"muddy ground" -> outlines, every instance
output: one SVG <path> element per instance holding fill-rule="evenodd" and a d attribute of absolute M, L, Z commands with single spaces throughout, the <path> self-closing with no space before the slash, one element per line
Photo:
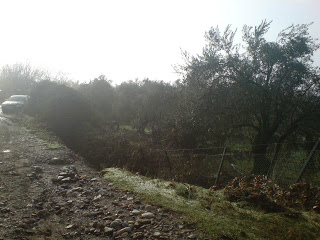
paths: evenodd
<path fill-rule="evenodd" d="M 15 239 L 138 239 L 200 239 L 194 229 L 183 222 L 183 218 L 160 207 L 146 204 L 134 195 L 128 192 L 124 192 L 113 188 L 112 184 L 103 179 L 97 171 L 85 165 L 84 160 L 66 147 L 57 139 L 53 137 L 46 139 L 38 131 L 25 128 L 26 116 L 22 122 L 21 117 L 0 115 L 0 240 Z"/>

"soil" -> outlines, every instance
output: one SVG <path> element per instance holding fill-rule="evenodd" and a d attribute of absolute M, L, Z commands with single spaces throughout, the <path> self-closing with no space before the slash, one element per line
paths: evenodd
<path fill-rule="evenodd" d="M 181 217 L 158 206 L 148 205 L 131 193 L 114 189 L 113 184 L 103 179 L 99 172 L 87 166 L 82 158 L 63 145 L 57 138 L 46 139 L 41 137 L 38 131 L 27 129 L 19 118 L 0 115 L 0 240 L 15 239 L 23 240 L 36 239 L 200 239 L 193 226 L 188 226 Z"/>

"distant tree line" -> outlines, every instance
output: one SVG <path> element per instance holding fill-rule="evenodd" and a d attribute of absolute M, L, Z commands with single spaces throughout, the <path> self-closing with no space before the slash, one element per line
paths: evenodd
<path fill-rule="evenodd" d="M 167 148 L 190 148 L 220 146 L 236 143 L 245 143 L 251 145 L 251 153 L 260 157 L 254 160 L 253 174 L 267 174 L 268 169 L 272 168 L 282 143 L 288 141 L 314 141 L 320 137 L 320 79 L 319 68 L 313 65 L 312 56 L 319 49 L 319 45 L 314 38 L 309 35 L 308 29 L 310 24 L 293 25 L 280 32 L 275 42 L 265 40 L 265 35 L 270 27 L 270 22 L 263 21 L 258 27 L 244 26 L 242 31 L 243 41 L 242 45 L 234 43 L 235 32 L 228 26 L 223 33 L 217 28 L 211 28 L 206 35 L 207 42 L 201 55 L 191 56 L 185 53 L 185 64 L 177 67 L 183 78 L 172 83 L 147 79 L 123 82 L 115 87 L 103 74 L 87 83 L 72 83 L 64 79 L 54 79 L 44 72 L 33 69 L 28 65 L 3 66 L 0 77 L 1 100 L 12 94 L 22 93 L 31 95 L 31 107 L 29 113 L 47 122 L 49 127 L 66 141 L 72 143 L 84 129 L 98 129 L 103 132 L 109 121 L 117 121 L 122 125 L 150 138 L 153 144 Z M 267 155 L 268 145 L 273 143 L 278 143 L 274 158 L 261 157 Z"/>

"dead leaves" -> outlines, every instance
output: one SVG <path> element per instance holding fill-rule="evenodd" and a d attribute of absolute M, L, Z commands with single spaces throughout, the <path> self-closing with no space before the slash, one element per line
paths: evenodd
<path fill-rule="evenodd" d="M 306 183 L 299 183 L 291 185 L 289 188 L 282 188 L 262 176 L 250 176 L 242 178 L 236 178 L 224 188 L 224 193 L 228 200 L 233 202 L 246 201 L 255 206 L 257 206 L 268 212 L 280 212 L 285 211 L 285 207 L 288 207 L 301 210 L 313 211 L 320 214 L 320 189 L 316 187 L 313 187 Z"/>

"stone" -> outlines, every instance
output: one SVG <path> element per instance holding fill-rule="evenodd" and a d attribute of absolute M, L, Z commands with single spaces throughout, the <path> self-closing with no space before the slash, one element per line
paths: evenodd
<path fill-rule="evenodd" d="M 55 157 L 51 159 L 48 163 L 48 164 L 55 165 L 63 165 L 68 163 L 68 161 L 66 161 L 66 160 Z"/>
<path fill-rule="evenodd" d="M 73 225 L 69 225 L 64 228 L 69 229 L 73 228 Z"/>
<path fill-rule="evenodd" d="M 125 229 L 125 227 L 129 227 L 128 223 L 124 222 L 122 222 L 122 225 Z"/>
<path fill-rule="evenodd" d="M 71 178 L 69 177 L 65 177 L 67 178 L 64 178 L 60 181 L 65 182 L 70 182 L 71 180 Z"/>
<path fill-rule="evenodd" d="M 188 239 L 195 239 L 197 237 L 193 234 L 190 234 L 188 237 Z"/>
<path fill-rule="evenodd" d="M 161 235 L 161 233 L 159 232 L 154 232 L 153 236 L 156 237 L 160 237 Z"/>
<path fill-rule="evenodd" d="M 120 229 L 117 233 L 117 235 L 120 235 L 124 233 L 125 232 L 129 233 L 133 230 L 129 227 L 127 227 Z"/>
<path fill-rule="evenodd" d="M 118 221 L 114 220 L 110 225 L 110 227 L 116 229 L 116 230 L 120 230 L 122 228 L 122 224 Z"/>
<path fill-rule="evenodd" d="M 102 195 L 100 193 L 99 195 L 94 197 L 93 200 L 93 201 L 97 201 L 101 199 Z"/>
<path fill-rule="evenodd" d="M 151 223 L 151 219 L 140 219 L 142 218 L 138 219 L 137 218 L 136 223 L 138 223 L 138 225 L 149 224 Z"/>
<path fill-rule="evenodd" d="M 140 216 L 143 218 L 153 218 L 154 216 L 154 214 L 150 212 L 145 212 L 147 213 L 144 213 Z"/>
<path fill-rule="evenodd" d="M 145 208 L 146 211 L 152 211 L 153 209 L 154 208 L 150 205 L 146 205 Z"/>
<path fill-rule="evenodd" d="M 104 231 L 106 234 L 110 234 L 113 233 L 114 229 L 109 227 L 104 227 Z"/>
<path fill-rule="evenodd" d="M 41 167 L 37 166 L 33 166 L 33 171 L 35 171 L 35 173 L 40 174 L 38 173 L 43 173 L 43 169 Z"/>
<path fill-rule="evenodd" d="M 135 239 L 143 239 L 144 237 L 144 236 L 143 232 L 134 232 L 136 233 L 132 234 L 132 238 Z"/>
<path fill-rule="evenodd" d="M 72 191 L 76 191 L 80 192 L 84 190 L 83 189 L 82 187 L 76 187 L 70 190 Z"/>
<path fill-rule="evenodd" d="M 134 209 L 132 212 L 133 215 L 140 215 L 141 211 Z"/>

